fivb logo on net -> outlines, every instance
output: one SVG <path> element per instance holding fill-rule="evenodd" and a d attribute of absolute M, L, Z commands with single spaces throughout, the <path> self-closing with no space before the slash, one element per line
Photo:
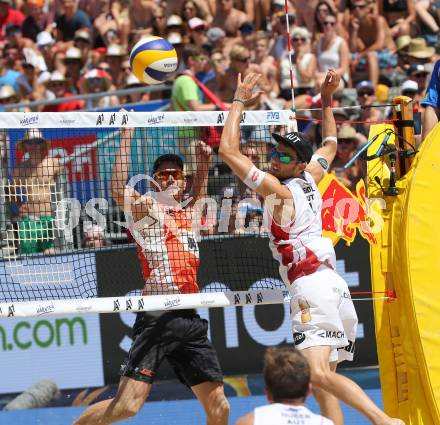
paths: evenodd
<path fill-rule="evenodd" d="M 228 234 L 232 231 L 236 234 L 258 234 L 267 232 L 265 224 L 271 224 L 276 207 L 281 207 L 280 224 L 284 228 L 292 224 L 293 201 L 281 200 L 274 194 L 267 196 L 263 205 L 258 197 L 244 198 L 234 205 L 232 188 L 225 188 L 221 202 L 212 197 L 203 197 L 196 200 L 190 197 L 181 201 L 175 199 L 180 189 L 175 185 L 170 185 L 163 190 L 153 177 L 143 174 L 132 176 L 125 187 L 123 210 L 126 222 L 112 221 L 117 225 L 130 231 L 136 242 L 146 251 L 156 244 L 158 248 L 164 243 L 171 232 L 177 235 L 181 232 L 171 212 L 190 210 L 187 218 L 192 222 L 192 232 L 199 242 L 202 232 L 216 230 L 217 234 Z M 58 229 L 64 232 L 64 237 L 68 243 L 73 243 L 73 230 L 79 225 L 82 206 L 76 198 L 67 198 L 57 203 L 55 224 Z M 323 201 L 323 208 L 332 210 L 337 229 L 341 229 L 359 221 L 359 204 L 356 200 L 348 198 L 340 199 L 328 198 Z M 378 198 L 367 200 L 365 215 L 373 223 L 358 223 L 371 233 L 378 233 L 384 225 L 380 215 L 375 209 L 385 208 L 385 201 Z M 92 198 L 85 204 L 85 214 L 103 228 L 107 229 L 107 217 L 100 211 L 109 209 L 109 201 L 104 198 Z M 145 181 L 149 186 L 149 191 L 135 199 L 136 186 Z M 253 217 L 246 226 L 247 215 L 257 211 L 257 218 Z M 340 211 L 345 214 L 339 218 L 335 211 Z M 136 207 L 140 210 L 140 214 L 133 214 Z M 230 225 L 231 219 L 235 217 L 232 230 Z M 143 217 L 139 220 L 135 220 L 135 215 Z"/>

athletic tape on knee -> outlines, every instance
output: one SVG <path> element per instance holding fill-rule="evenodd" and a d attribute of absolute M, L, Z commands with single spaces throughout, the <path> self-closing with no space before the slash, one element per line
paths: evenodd
<path fill-rule="evenodd" d="M 327 172 L 329 169 L 329 162 L 323 156 L 316 154 L 314 154 L 311 159 L 311 161 L 314 161 L 318 162 L 324 171 L 325 172 Z"/>
<path fill-rule="evenodd" d="M 255 190 L 259 187 L 264 179 L 266 173 L 260 170 L 254 165 L 253 165 L 243 182 L 247 185 L 250 189 Z"/>

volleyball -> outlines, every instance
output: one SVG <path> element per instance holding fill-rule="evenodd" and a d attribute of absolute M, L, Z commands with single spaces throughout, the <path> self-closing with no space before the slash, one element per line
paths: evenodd
<path fill-rule="evenodd" d="M 166 80 L 171 74 L 176 71 L 178 64 L 177 54 L 175 48 L 166 40 L 160 37 L 154 36 L 150 36 L 142 39 L 135 44 L 130 54 L 130 64 L 133 74 L 141 81 L 147 84 L 159 84 Z"/>

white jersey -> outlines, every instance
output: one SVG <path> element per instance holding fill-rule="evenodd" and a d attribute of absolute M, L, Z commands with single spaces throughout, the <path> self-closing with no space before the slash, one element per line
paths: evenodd
<path fill-rule="evenodd" d="M 291 223 L 281 226 L 266 214 L 265 218 L 270 240 L 270 247 L 274 257 L 280 264 L 279 268 L 280 274 L 284 282 L 289 285 L 299 278 L 316 272 L 320 266 L 325 265 L 335 270 L 336 264 L 335 252 L 331 240 L 322 236 L 322 222 L 321 218 L 322 198 L 311 174 L 305 171 L 302 178 L 292 178 L 283 182 L 289 189 L 292 194 L 295 208 L 295 218 Z"/>
<path fill-rule="evenodd" d="M 334 425 L 333 421 L 316 414 L 312 413 L 309 409 L 304 406 L 295 406 L 278 403 L 268 405 L 254 408 L 254 425 Z"/>

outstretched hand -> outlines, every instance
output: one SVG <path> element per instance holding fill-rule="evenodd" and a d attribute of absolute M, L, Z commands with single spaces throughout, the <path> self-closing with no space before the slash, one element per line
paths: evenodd
<path fill-rule="evenodd" d="M 259 91 L 255 93 L 253 91 L 259 80 L 261 78 L 261 74 L 253 73 L 248 73 L 242 82 L 241 73 L 239 73 L 237 79 L 237 87 L 234 95 L 234 99 L 240 99 L 247 107 L 255 105 L 259 100 L 260 97 L 263 92 Z"/>
<path fill-rule="evenodd" d="M 340 77 L 338 73 L 333 69 L 329 69 L 321 86 L 321 91 L 320 89 L 322 99 L 327 98 L 331 98 L 334 92 L 338 89 L 340 82 Z"/>

